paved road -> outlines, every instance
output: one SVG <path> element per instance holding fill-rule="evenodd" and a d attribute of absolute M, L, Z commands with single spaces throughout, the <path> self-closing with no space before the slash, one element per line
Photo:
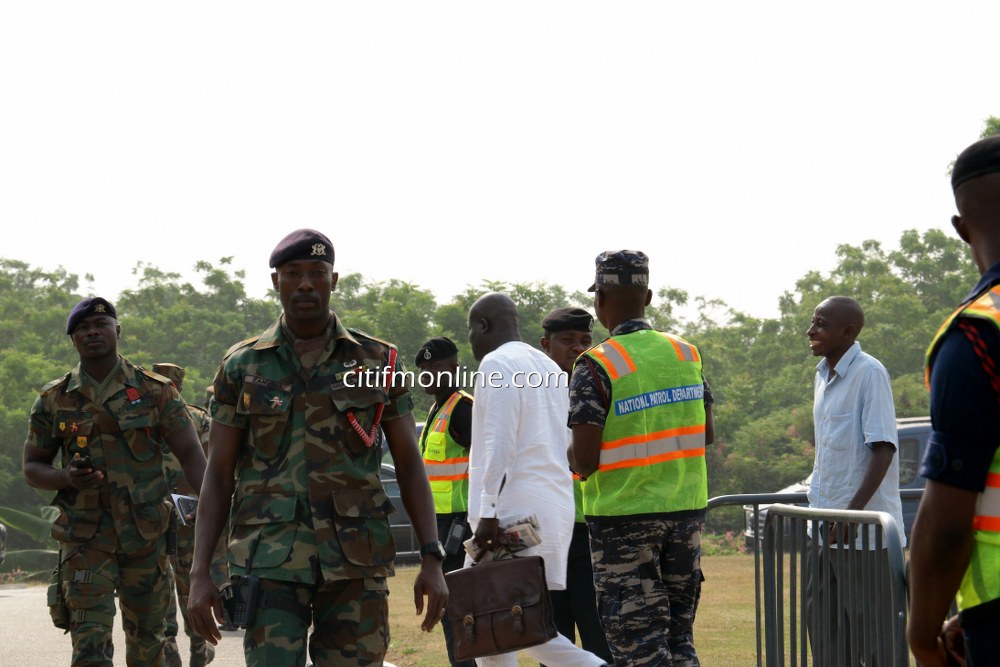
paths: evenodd
<path fill-rule="evenodd" d="M 52 625 L 46 604 L 46 586 L 0 586 L 0 665 L 15 667 L 65 667 L 71 663 L 71 638 Z M 245 667 L 242 645 L 243 632 L 224 632 L 211 667 Z M 124 636 L 118 617 L 114 628 L 115 666 L 125 667 Z M 177 641 L 186 665 L 189 648 L 187 637 L 182 632 Z M 384 667 L 393 667 L 388 662 Z"/>

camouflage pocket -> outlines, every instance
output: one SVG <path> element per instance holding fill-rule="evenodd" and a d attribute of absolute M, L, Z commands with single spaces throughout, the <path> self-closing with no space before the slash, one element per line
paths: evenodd
<path fill-rule="evenodd" d="M 335 411 L 346 414 L 352 414 L 360 427 L 365 433 L 370 433 L 375 417 L 377 404 L 388 402 L 388 396 L 382 390 L 361 386 L 363 387 L 342 387 L 331 392 L 331 398 Z M 348 450 L 356 454 L 365 452 L 369 447 L 352 427 L 347 427 L 344 438 Z"/>
<path fill-rule="evenodd" d="M 149 434 L 156 425 L 156 414 L 145 413 L 138 415 L 127 415 L 119 420 L 119 427 L 131 453 L 136 461 L 147 461 L 160 452 L 160 446 L 151 439 Z"/>
<path fill-rule="evenodd" d="M 246 567 L 252 544 L 258 542 L 251 566 L 256 567 L 276 567 L 282 565 L 287 559 L 293 547 L 297 530 L 296 516 L 297 498 L 293 496 L 287 496 L 275 494 L 248 494 L 240 500 L 233 515 L 231 539 L 229 546 L 229 562 L 240 567 Z"/>
<path fill-rule="evenodd" d="M 165 500 L 165 486 L 161 484 L 139 484 L 129 489 L 131 501 L 131 511 L 137 531 L 145 539 L 153 539 L 164 533 L 168 527 L 170 514 L 170 507 Z"/>
<path fill-rule="evenodd" d="M 87 489 L 76 492 L 59 492 L 62 498 L 73 496 L 74 500 L 65 506 L 60 505 L 61 512 L 57 518 L 53 521 L 51 534 L 54 539 L 60 542 L 81 542 L 89 540 L 96 532 L 101 514 L 99 493 L 98 489 Z"/>
<path fill-rule="evenodd" d="M 334 522 L 337 538 L 345 559 L 353 564 L 365 566 L 383 566 L 391 563 L 395 555 L 395 547 L 387 516 L 395 510 L 384 490 L 360 489 L 333 491 Z"/>
<path fill-rule="evenodd" d="M 246 376 L 237 408 L 237 414 L 249 415 L 251 437 L 249 443 L 255 457 L 265 460 L 273 459 L 283 453 L 286 428 L 289 422 L 289 410 L 292 402 L 291 389 L 286 385 L 253 376 Z"/>

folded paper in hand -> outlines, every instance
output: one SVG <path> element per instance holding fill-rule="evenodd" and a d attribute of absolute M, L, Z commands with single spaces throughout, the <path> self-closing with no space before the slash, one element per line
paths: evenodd
<path fill-rule="evenodd" d="M 178 514 L 183 525 L 188 525 L 187 516 L 195 513 L 198 503 L 198 498 L 193 496 L 184 495 L 173 493 L 171 497 L 174 507 Z"/>
<path fill-rule="evenodd" d="M 541 531 L 536 515 L 531 516 L 500 525 L 500 530 L 505 536 L 507 544 L 502 544 L 492 551 L 485 550 L 476 542 L 475 537 L 471 538 L 463 543 L 467 552 L 473 561 L 483 563 L 513 557 L 513 554 L 541 543 Z"/>

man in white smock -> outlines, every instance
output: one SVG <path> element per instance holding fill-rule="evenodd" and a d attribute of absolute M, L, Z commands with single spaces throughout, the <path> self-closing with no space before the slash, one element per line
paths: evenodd
<path fill-rule="evenodd" d="M 540 526 L 541 544 L 519 552 L 518 556 L 540 555 L 544 559 L 547 584 L 551 590 L 564 590 L 567 558 L 575 514 L 571 473 L 566 464 L 568 397 L 564 377 L 558 366 L 542 352 L 519 340 L 517 305 L 506 295 L 489 292 L 474 303 L 468 315 L 469 340 L 475 357 L 480 363 L 473 408 L 468 519 L 480 547 L 489 551 L 499 546 L 499 526 L 534 514 Z M 571 643 L 567 638 L 559 634 L 551 641 L 524 651 L 550 667 L 580 667 L 605 665 L 603 660 Z M 516 652 L 476 659 L 480 667 L 517 667 Z"/>

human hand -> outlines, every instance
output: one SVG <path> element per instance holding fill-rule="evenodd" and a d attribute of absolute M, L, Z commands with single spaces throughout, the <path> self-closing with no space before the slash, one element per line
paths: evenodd
<path fill-rule="evenodd" d="M 201 637 L 213 644 L 217 644 L 221 637 L 218 625 L 225 622 L 222 607 L 222 601 L 220 593 L 208 575 L 197 575 L 192 571 L 190 581 L 190 587 L 188 603 L 189 620 L 193 631 Z"/>
<path fill-rule="evenodd" d="M 961 626 L 959 616 L 956 615 L 946 621 L 942 630 L 941 637 L 948 662 L 949 667 L 966 667 L 965 653 L 964 636 Z"/>
<path fill-rule="evenodd" d="M 506 541 L 501 533 L 499 529 L 499 520 L 496 518 L 484 518 L 479 520 L 474 536 L 477 545 L 485 551 L 493 551 Z"/>
<path fill-rule="evenodd" d="M 78 451 L 71 460 L 69 466 L 65 469 L 68 485 L 73 488 L 79 490 L 98 484 L 104 477 L 104 473 L 98 470 L 94 470 L 90 456 L 82 457 Z"/>
<path fill-rule="evenodd" d="M 426 612 L 420 628 L 426 632 L 430 632 L 439 620 L 444 616 L 448 600 L 449 594 L 440 561 L 431 557 L 424 560 L 414 583 L 414 600 L 417 616 L 424 612 L 424 596 L 427 597 Z"/>

